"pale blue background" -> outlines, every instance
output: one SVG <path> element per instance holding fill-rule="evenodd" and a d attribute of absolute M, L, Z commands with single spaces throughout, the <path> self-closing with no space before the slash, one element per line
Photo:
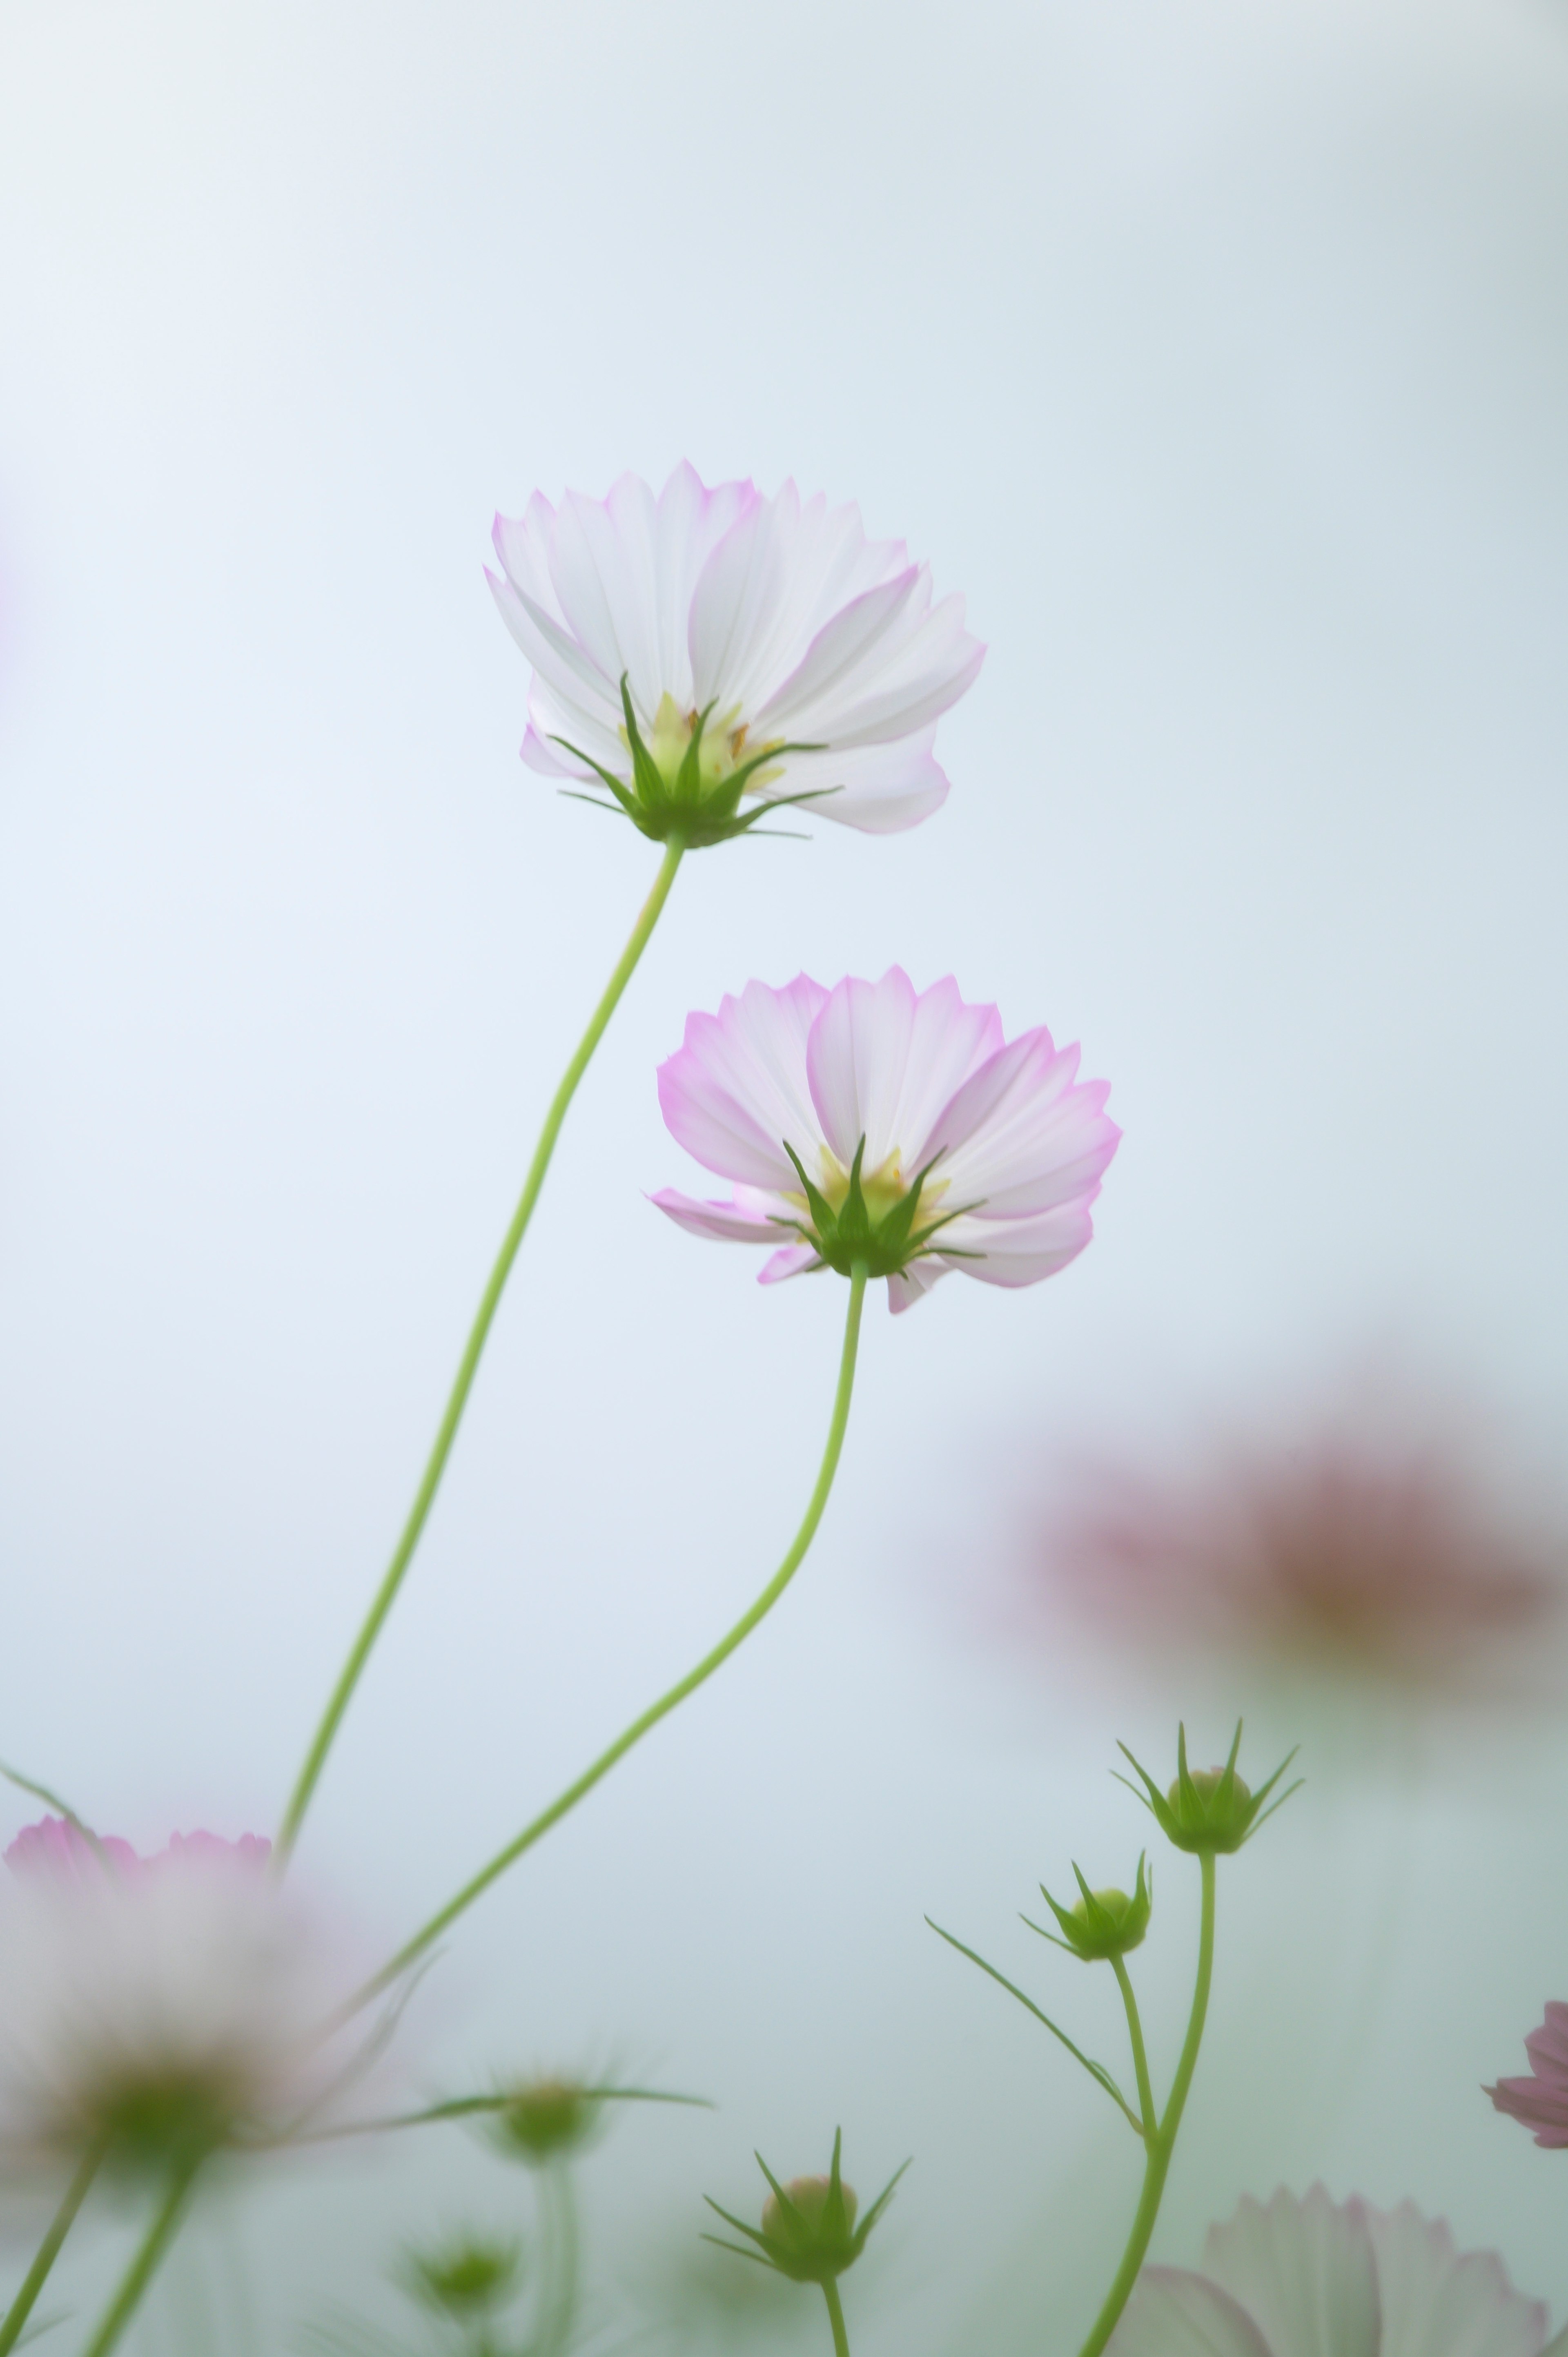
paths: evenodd
<path fill-rule="evenodd" d="M 491 511 L 675 461 L 850 496 L 964 591 L 990 662 L 941 737 L 950 803 L 910 837 L 762 845 L 694 861 L 575 1111 L 424 1553 L 322 1789 L 301 1865 L 395 1940 L 740 1609 L 793 1528 L 824 1429 L 843 1300 L 825 1280 L 759 1295 L 749 1259 L 681 1236 L 641 1197 L 692 1175 L 660 1125 L 651 1076 L 688 1009 L 757 974 L 909 967 L 1082 1041 L 1126 1131 L 1090 1255 L 1058 1283 L 1014 1297 L 955 1281 L 896 1327 L 875 1309 L 842 1483 L 808 1570 L 768 1631 L 464 1927 L 410 2029 L 432 2087 L 530 2062 L 607 2063 L 714 2095 L 720 2113 L 632 2119 L 589 2165 L 597 2296 L 609 2338 L 695 2250 L 703 2191 L 750 2204 L 754 2142 L 788 2170 L 821 2165 L 836 2119 L 861 2188 L 918 2158 L 850 2305 L 858 2357 L 1074 2348 L 1133 2199 L 1132 2144 L 1070 2063 L 922 1928 L 926 1909 L 963 1929 L 1109 2048 L 1106 1994 L 1013 1922 L 1040 1875 L 1127 1873 L 1142 1831 L 1108 1771 L 1119 1733 L 1165 1756 L 1176 1698 L 997 1631 L 994 1579 L 1053 1449 L 1169 1430 L 1390 1351 L 1491 1405 L 1526 1454 L 1551 1460 L 1568 1420 L 1563 1203 L 1563 628 L 1568 584 L 1568 14 L 1558 0 L 1058 0 L 1025 5 L 200 5 L 6 0 L 0 11 L 0 1749 L 149 1846 L 175 1824 L 267 1825 L 395 1529 L 548 1090 L 647 884 L 650 851 L 521 770 L 525 673 L 481 581 Z M 1192 2261 L 1208 2218 L 1280 2180 L 1418 2200 L 1568 2305 L 1568 2159 L 1540 2153 L 1477 2095 L 1568 1980 L 1568 1742 L 1551 1729 L 1395 1731 L 1305 1716 L 1312 1787 L 1226 1881 L 1215 2028 L 1156 2249 Z M 337 2189 L 296 2173 L 236 2231 L 272 2321 L 189 2323 L 204 2280 L 228 2319 L 217 2228 L 180 2255 L 145 2344 L 274 2348 L 327 2292 L 367 2301 L 395 2233 L 512 2190 L 456 2136 Z M 1144 1977 L 1167 2056 L 1188 1969 L 1192 1890 L 1172 1860 Z M 124 2230 L 88 2232 L 74 2298 L 120 2259 Z"/>

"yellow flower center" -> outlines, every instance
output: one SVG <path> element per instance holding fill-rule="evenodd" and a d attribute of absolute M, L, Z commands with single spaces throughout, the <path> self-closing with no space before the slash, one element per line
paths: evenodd
<path fill-rule="evenodd" d="M 746 757 L 747 725 L 738 718 L 738 706 L 726 715 L 712 714 L 703 731 L 698 757 L 699 798 L 704 800 L 720 788 Z M 674 788 L 700 716 L 695 707 L 682 715 L 670 693 L 664 692 L 645 740 L 648 750 L 669 787 Z M 755 770 L 746 781 L 746 791 L 751 793 L 780 773 L 776 766 Z M 629 739 L 624 725 L 619 733 L 629 752 Z"/>

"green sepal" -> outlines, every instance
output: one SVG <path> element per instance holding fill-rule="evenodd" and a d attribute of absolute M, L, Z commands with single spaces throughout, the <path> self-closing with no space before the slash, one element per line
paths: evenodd
<path fill-rule="evenodd" d="M 1178 1727 L 1177 1776 L 1165 1794 L 1124 1743 L 1118 1746 L 1142 1781 L 1143 1790 L 1119 1776 L 1144 1804 L 1173 1845 L 1193 1855 L 1230 1855 L 1239 1850 L 1301 1785 L 1301 1778 L 1265 1809 L 1263 1805 L 1296 1756 L 1296 1746 L 1255 1793 L 1235 1771 L 1243 1727 L 1239 1719 L 1228 1759 L 1220 1770 L 1189 1770 L 1184 1725 Z"/>
<path fill-rule="evenodd" d="M 1092 1891 L 1076 1861 L 1071 1867 L 1081 1896 L 1071 1907 L 1062 1907 L 1042 1883 L 1041 1892 L 1065 1936 L 1056 1943 L 1085 1961 L 1106 1961 L 1133 1952 L 1145 1937 L 1152 1908 L 1152 1874 L 1145 1876 L 1146 1853 L 1139 1856 L 1133 1895 L 1115 1889 Z"/>

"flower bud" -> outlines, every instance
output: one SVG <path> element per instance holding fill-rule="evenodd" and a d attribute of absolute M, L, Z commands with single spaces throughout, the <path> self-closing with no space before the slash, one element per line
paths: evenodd
<path fill-rule="evenodd" d="M 1295 1755 L 1293 1750 L 1255 1794 L 1235 1771 L 1242 1729 L 1239 1720 L 1230 1755 L 1223 1767 L 1191 1771 L 1187 1760 L 1185 1727 L 1178 1728 L 1178 1774 L 1165 1795 L 1124 1745 L 1120 1746 L 1146 1788 L 1141 1795 L 1165 1835 L 1175 1846 L 1192 1854 L 1211 1856 L 1236 1852 L 1298 1785 L 1294 1785 L 1267 1809 L 1262 1806 Z"/>
<path fill-rule="evenodd" d="M 1106 1960 L 1130 1953 L 1144 1942 L 1152 1911 L 1152 1877 L 1145 1878 L 1144 1856 L 1140 1855 L 1133 1895 L 1113 1887 L 1091 1891 L 1076 1863 L 1073 1869 L 1081 1895 L 1069 1910 L 1062 1908 L 1042 1884 L 1041 1891 L 1061 1929 L 1063 1943 L 1086 1961 Z"/>
<path fill-rule="evenodd" d="M 517 2242 L 499 2243 L 463 2238 L 434 2251 L 409 2253 L 405 2276 L 409 2288 L 426 2305 L 459 2322 L 479 2317 L 504 2304 L 515 2288 L 521 2255 Z"/>
<path fill-rule="evenodd" d="M 741 2255 L 760 2258 L 778 2272 L 795 2281 L 827 2283 L 847 2269 L 860 2255 L 871 2232 L 890 2200 L 903 2169 L 899 2169 L 856 2228 L 858 2203 L 854 2190 L 843 2182 L 839 2169 L 842 2135 L 836 2132 L 830 2174 L 803 2176 L 780 2184 L 757 2154 L 758 2163 L 770 2187 L 757 2231 L 709 2201 L 716 2213 L 757 2247 Z"/>
<path fill-rule="evenodd" d="M 494 2133 L 501 2147 L 532 2166 L 544 2165 L 585 2142 L 596 2126 L 600 2106 L 595 2095 L 578 2083 L 554 2078 L 543 2078 L 512 2091 L 495 2115 Z"/>

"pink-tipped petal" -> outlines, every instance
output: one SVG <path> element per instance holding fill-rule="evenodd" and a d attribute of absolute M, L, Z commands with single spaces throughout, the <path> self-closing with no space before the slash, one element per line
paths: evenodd
<path fill-rule="evenodd" d="M 702 1201 L 668 1188 L 647 1199 L 687 1232 L 711 1240 L 732 1241 L 753 1244 L 776 1242 L 781 1229 L 764 1213 L 743 1206 L 739 1201 Z"/>
<path fill-rule="evenodd" d="M 810 1167 L 821 1133 L 807 1083 L 806 1057 L 810 1027 L 826 995 L 809 976 L 800 975 L 782 991 L 750 983 L 738 999 L 725 997 L 716 1017 L 694 1014 L 688 1018 L 683 1047 L 659 1070 L 660 1104 L 669 1129 L 694 1158 L 721 1176 L 760 1188 L 793 1191 L 800 1183 L 784 1148 L 788 1142 Z"/>
<path fill-rule="evenodd" d="M 772 1254 L 758 1275 L 758 1283 L 771 1285 L 808 1272 L 822 1265 L 818 1255 L 811 1245 L 801 1243 L 783 1246 Z"/>
<path fill-rule="evenodd" d="M 938 1259 L 921 1257 L 888 1277 L 886 1284 L 889 1311 L 895 1315 L 902 1314 L 925 1297 L 949 1270 L 950 1265 Z"/>

